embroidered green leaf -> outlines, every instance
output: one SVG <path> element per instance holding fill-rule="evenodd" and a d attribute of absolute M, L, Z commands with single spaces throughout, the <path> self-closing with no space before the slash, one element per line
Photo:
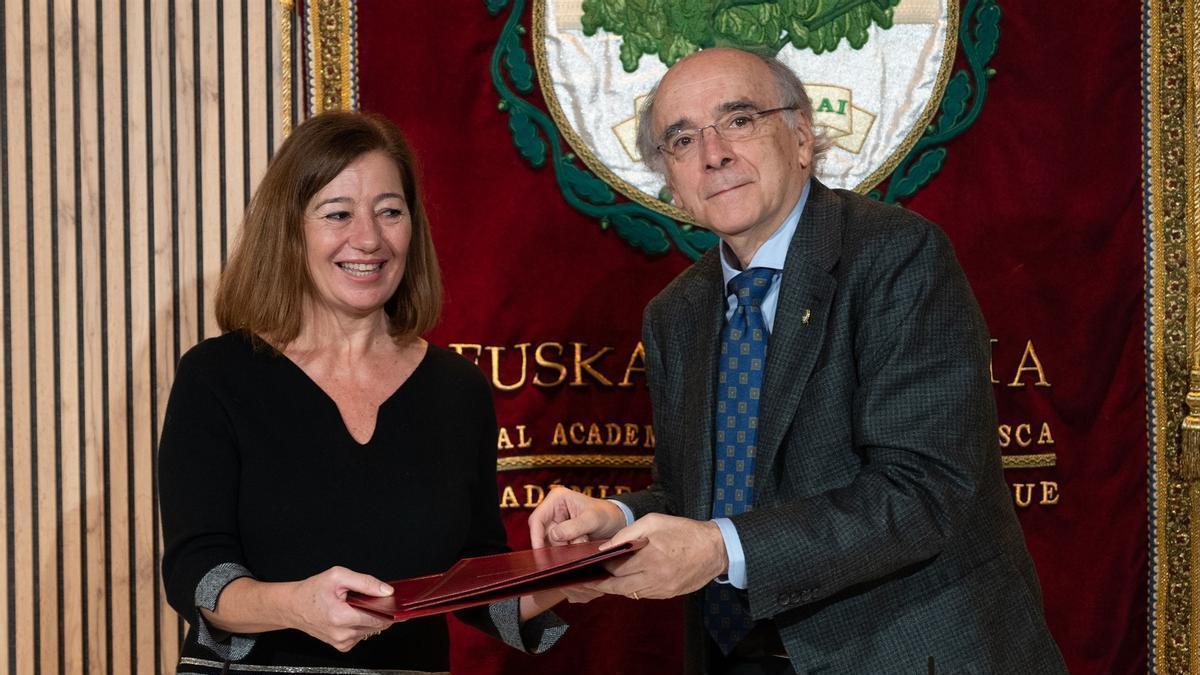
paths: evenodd
<path fill-rule="evenodd" d="M 615 195 L 605 182 L 592 174 L 577 167 L 569 161 L 562 161 L 559 165 L 559 176 L 563 186 L 584 201 L 594 204 L 612 204 L 615 200 Z"/>
<path fill-rule="evenodd" d="M 788 19 L 789 40 L 793 47 L 801 50 L 808 47 L 810 38 L 808 27 L 796 16 L 790 16 Z"/>
<path fill-rule="evenodd" d="M 893 7 L 898 4 L 898 0 L 784 0 L 785 12 L 791 15 L 808 30 L 804 40 L 815 54 L 836 50 L 843 37 L 853 49 L 860 49 L 868 42 L 871 25 L 876 24 L 882 29 L 890 29 L 893 24 Z"/>
<path fill-rule="evenodd" d="M 634 246 L 648 253 L 659 254 L 667 252 L 670 248 L 670 243 L 664 232 L 643 218 L 626 214 L 614 214 L 609 221 L 620 236 Z"/>
<path fill-rule="evenodd" d="M 934 128 L 936 132 L 943 133 L 951 129 L 961 121 L 966 110 L 965 103 L 971 90 L 968 77 L 965 71 L 960 70 L 953 75 L 947 84 L 936 124 Z"/>
<path fill-rule="evenodd" d="M 761 3 L 761 4 L 741 6 L 718 12 L 714 16 L 714 25 L 717 44 L 742 47 L 763 47 L 778 42 L 784 31 L 784 27 L 779 6 L 773 3 Z"/>
<path fill-rule="evenodd" d="M 487 11 L 494 16 L 497 14 L 508 4 L 508 0 L 485 0 Z"/>
<path fill-rule="evenodd" d="M 641 54 L 644 53 L 638 39 L 634 38 L 624 40 L 620 46 L 619 51 L 619 55 L 624 69 L 628 72 L 632 72 L 636 70 Z"/>
<path fill-rule="evenodd" d="M 626 72 L 636 71 L 641 56 L 652 53 L 668 66 L 698 49 L 716 46 L 730 46 L 757 51 L 775 53 L 787 44 L 819 54 L 835 50 L 844 38 L 853 49 L 861 49 L 868 40 L 872 25 L 891 28 L 893 8 L 900 0 L 583 0 L 583 34 L 590 36 L 601 30 L 623 37 L 619 57 Z"/>
<path fill-rule="evenodd" d="M 518 37 L 515 32 L 506 37 L 502 46 L 505 54 L 505 61 L 510 76 L 515 87 L 522 93 L 529 93 L 533 88 L 533 71 L 525 51 L 520 44 Z"/>
<path fill-rule="evenodd" d="M 673 63 L 693 52 L 694 50 L 691 42 L 681 36 L 676 35 L 663 42 L 658 52 L 658 55 L 661 61 Z"/>
<path fill-rule="evenodd" d="M 895 184 L 894 199 L 902 199 L 914 193 L 940 170 L 947 152 L 943 146 L 923 153 L 912 165 L 906 174 L 901 178 L 893 175 L 892 180 Z"/>
<path fill-rule="evenodd" d="M 544 165 L 547 148 L 545 143 L 540 136 L 536 126 L 528 114 L 515 108 L 510 111 L 509 127 L 513 134 L 514 142 L 522 156 L 534 167 L 538 168 Z"/>
<path fill-rule="evenodd" d="M 1000 8 L 993 2 L 985 2 L 976 13 L 977 25 L 974 31 L 975 43 L 972 50 L 974 58 L 981 63 L 989 61 L 996 51 L 999 38 L 999 22 L 1001 14 Z"/>

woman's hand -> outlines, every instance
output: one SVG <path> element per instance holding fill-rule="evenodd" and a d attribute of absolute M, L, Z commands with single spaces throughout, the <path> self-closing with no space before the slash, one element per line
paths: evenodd
<path fill-rule="evenodd" d="M 524 622 L 551 608 L 560 602 L 566 600 L 572 603 L 586 603 L 604 594 L 585 585 L 578 585 L 569 587 L 543 591 L 520 597 L 519 606 L 520 621 Z"/>
<path fill-rule="evenodd" d="M 348 651 L 359 642 L 388 628 L 393 622 L 348 605 L 345 598 L 350 591 L 377 597 L 391 596 L 393 590 L 391 586 L 371 576 L 336 566 L 294 584 L 291 595 L 292 626 L 344 652 Z"/>

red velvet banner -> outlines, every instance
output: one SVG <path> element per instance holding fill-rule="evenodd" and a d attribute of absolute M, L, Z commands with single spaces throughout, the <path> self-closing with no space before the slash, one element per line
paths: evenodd
<path fill-rule="evenodd" d="M 993 369 L 1004 455 L 1054 455 L 1055 466 L 1005 471 L 1042 583 L 1050 626 L 1073 673 L 1133 673 L 1146 669 L 1146 419 L 1143 342 L 1138 3 L 1112 1 L 1087 4 L 1002 0 L 999 45 L 982 114 L 967 131 L 949 143 L 943 169 L 905 205 L 939 223 L 952 239 L 994 335 Z M 492 59 L 508 10 L 491 15 L 483 0 L 424 4 L 361 0 L 357 4 L 358 77 L 362 108 L 391 116 L 411 139 L 423 166 L 425 192 L 448 291 L 444 317 L 431 339 L 456 346 L 492 377 L 501 427 L 499 487 L 512 547 L 527 546 L 526 515 L 550 484 L 567 484 L 600 495 L 644 486 L 650 476 L 645 468 L 577 468 L 535 465 L 528 456 L 612 457 L 653 454 L 649 406 L 638 348 L 641 307 L 690 262 L 681 252 L 647 255 L 566 202 L 550 167 L 533 168 L 519 154 L 493 82 Z M 554 649 L 538 657 L 523 656 L 461 627 L 455 627 L 453 665 L 457 673 L 657 673 L 678 671 L 682 642 L 679 604 L 607 598 L 561 611 L 573 626 Z"/>

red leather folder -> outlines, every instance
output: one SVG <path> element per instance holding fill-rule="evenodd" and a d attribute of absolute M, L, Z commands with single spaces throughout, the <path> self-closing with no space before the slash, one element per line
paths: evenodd
<path fill-rule="evenodd" d="M 389 597 L 374 597 L 352 592 L 347 595 L 348 604 L 393 620 L 404 620 L 421 616 L 444 613 L 544 590 L 554 589 L 606 578 L 609 574 L 600 563 L 623 556 L 643 547 L 647 541 L 640 539 L 600 551 L 600 541 L 527 550 L 461 560 L 444 573 L 389 582 L 395 592 Z"/>

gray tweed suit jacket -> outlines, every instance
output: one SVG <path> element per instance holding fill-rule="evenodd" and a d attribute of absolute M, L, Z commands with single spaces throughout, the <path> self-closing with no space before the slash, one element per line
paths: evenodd
<path fill-rule="evenodd" d="M 760 412 L 753 510 L 732 518 L 745 550 L 748 588 L 742 596 L 754 619 L 773 619 L 797 673 L 928 673 L 989 673 L 1060 673 L 1066 668 L 1045 623 L 1039 586 L 1002 473 L 989 365 L 989 332 L 947 239 L 935 225 L 909 211 L 813 182 L 808 201 L 787 255 L 767 361 Z M 653 483 L 647 490 L 619 497 L 638 517 L 651 511 L 708 520 L 712 504 L 714 388 L 725 299 L 717 246 L 660 293 L 645 309 L 643 333 L 657 442 Z M 698 592 L 687 600 L 687 672 L 705 673 L 704 632 Z"/>

